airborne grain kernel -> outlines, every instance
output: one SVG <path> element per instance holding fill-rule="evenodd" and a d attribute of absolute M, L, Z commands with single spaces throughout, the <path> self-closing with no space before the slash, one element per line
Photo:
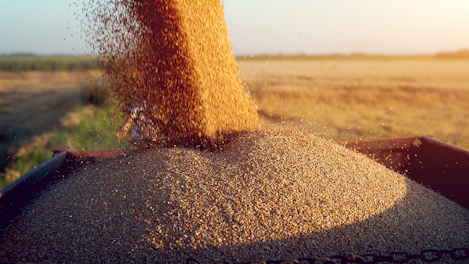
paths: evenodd
<path fill-rule="evenodd" d="M 259 128 L 257 113 L 250 95 L 246 93 L 239 77 L 239 70 L 232 52 L 224 16 L 223 7 L 219 0 L 200 1 L 196 0 L 175 1 L 171 0 L 127 0 L 123 1 L 111 0 L 95 10 L 92 22 L 103 26 L 92 33 L 107 78 L 111 85 L 112 92 L 116 97 L 121 110 L 125 113 L 136 102 L 143 100 L 156 109 L 147 109 L 146 114 L 159 129 L 158 135 L 153 133 L 154 138 L 160 145 L 171 146 L 179 145 L 187 146 L 216 148 L 242 131 L 254 130 Z M 103 37 L 108 39 L 113 45 L 100 41 Z M 112 30 L 119 27 L 123 28 L 125 33 Z"/>

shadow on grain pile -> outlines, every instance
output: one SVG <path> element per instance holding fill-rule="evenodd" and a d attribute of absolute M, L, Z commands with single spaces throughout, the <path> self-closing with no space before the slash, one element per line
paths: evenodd
<path fill-rule="evenodd" d="M 240 245 L 218 246 L 210 246 L 206 251 L 220 253 L 216 259 L 240 262 L 250 260 L 260 260 L 264 261 L 271 260 L 294 259 L 305 257 L 313 257 L 343 255 L 387 254 L 393 252 L 406 252 L 415 254 L 427 249 L 449 249 L 459 247 L 467 247 L 469 235 L 466 228 L 469 224 L 469 216 L 468 212 L 455 203 L 429 191 L 425 191 L 429 202 L 425 202 L 425 209 L 416 199 L 417 192 L 421 193 L 422 186 L 412 186 L 406 190 L 410 193 L 388 210 L 358 222 L 312 233 L 272 240 L 267 238 L 263 241 L 258 241 Z M 431 212 L 425 213 L 426 208 Z M 440 213 L 432 215 L 435 211 Z M 406 180 L 409 185 L 410 180 Z M 200 259 L 204 259 L 201 255 Z"/>

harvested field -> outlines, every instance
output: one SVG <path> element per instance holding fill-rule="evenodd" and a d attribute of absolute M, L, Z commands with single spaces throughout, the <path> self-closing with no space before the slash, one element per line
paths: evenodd
<path fill-rule="evenodd" d="M 39 94 L 51 92 L 64 93 L 68 91 L 79 90 L 91 81 L 95 81 L 103 75 L 98 71 L 57 71 L 41 72 L 27 71 L 25 72 L 0 72 L 0 93 L 4 94 L 15 93 L 28 93 Z"/>
<path fill-rule="evenodd" d="M 384 254 L 394 251 L 404 251 L 416 253 L 428 248 L 448 248 L 468 246 L 469 236 L 469 211 L 401 175 L 395 173 L 365 157 L 314 135 L 294 130 L 274 129 L 244 134 L 215 153 L 181 148 L 155 149 L 105 162 L 88 165 L 43 193 L 6 232 L 1 244 L 0 261 L 13 262 L 23 261 L 42 262 L 70 261 L 77 262 L 181 262 L 190 257 L 206 262 L 287 259 L 322 255 L 379 253 Z"/>
<path fill-rule="evenodd" d="M 429 58 L 399 58 L 391 56 L 387 58 L 368 58 L 348 60 L 336 58 L 328 60 L 285 60 L 269 60 L 267 55 L 264 60 L 250 61 L 242 59 L 238 61 L 241 71 L 257 105 L 263 126 L 278 123 L 284 123 L 304 128 L 327 138 L 342 139 L 433 135 L 437 139 L 462 148 L 469 149 L 469 113 L 467 109 L 469 98 L 469 60 L 441 60 Z"/>

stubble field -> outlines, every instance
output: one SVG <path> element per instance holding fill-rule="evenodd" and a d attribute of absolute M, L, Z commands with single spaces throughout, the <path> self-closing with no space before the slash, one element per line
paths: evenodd
<path fill-rule="evenodd" d="M 469 149 L 469 60 L 441 60 L 423 56 L 404 58 L 343 59 L 303 60 L 276 59 L 272 60 L 259 58 L 255 60 L 243 59 L 237 60 L 244 79 L 258 107 L 258 111 L 264 126 L 269 126 L 273 123 L 282 123 L 304 128 L 317 133 L 327 138 L 338 139 L 391 137 L 423 135 L 432 135 L 434 138 L 465 149 Z"/>

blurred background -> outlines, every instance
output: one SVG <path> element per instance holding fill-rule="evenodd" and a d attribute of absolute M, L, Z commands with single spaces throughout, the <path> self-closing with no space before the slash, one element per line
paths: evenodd
<path fill-rule="evenodd" d="M 431 135 L 437 139 L 465 149 L 469 149 L 469 57 L 469 1 L 381 1 L 363 0 L 349 1 L 239 0 L 225 0 L 225 17 L 233 50 L 246 88 L 254 98 L 263 127 L 279 124 L 299 127 L 333 140 L 342 139 Z M 106 86 L 86 36 L 81 30 L 88 25 L 80 21 L 87 15 L 83 10 L 92 1 L 46 0 L 1 0 L 0 8 L 0 189 L 52 156 L 52 150 L 65 149 L 79 150 L 127 148 L 126 141 L 119 141 L 114 137 L 122 117 L 113 115 L 115 109 L 111 98 L 103 92 Z"/>

